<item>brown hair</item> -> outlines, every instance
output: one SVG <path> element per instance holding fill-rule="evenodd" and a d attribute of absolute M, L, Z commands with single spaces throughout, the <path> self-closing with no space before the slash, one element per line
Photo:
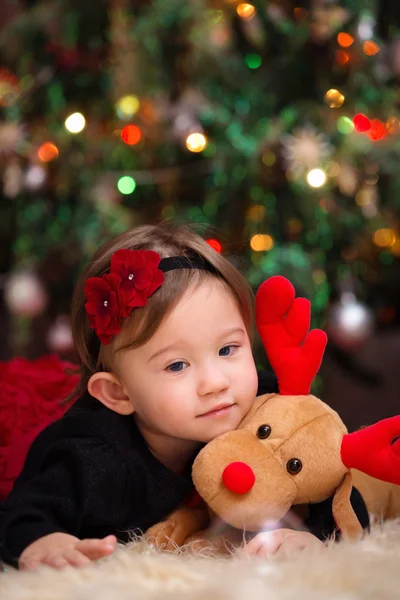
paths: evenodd
<path fill-rule="evenodd" d="M 72 330 L 75 347 L 80 361 L 80 381 L 74 393 L 79 395 L 86 391 L 88 381 L 95 372 L 101 370 L 112 371 L 114 354 L 127 348 L 138 347 L 146 343 L 157 330 L 165 318 L 178 302 L 190 285 L 198 285 L 208 278 L 217 279 L 233 293 L 250 338 L 253 339 L 253 293 L 248 283 L 238 270 L 225 258 L 217 252 L 199 235 L 189 226 L 175 225 L 171 223 L 140 226 L 125 232 L 103 245 L 95 254 L 78 281 L 72 301 Z M 128 319 L 124 322 L 122 330 L 109 345 L 100 345 L 96 335 L 89 325 L 84 305 L 85 301 L 84 288 L 86 280 L 90 277 L 100 276 L 108 271 L 111 257 L 115 251 L 122 248 L 126 249 L 151 250 L 158 252 L 162 258 L 170 256 L 200 256 L 214 267 L 216 273 L 197 269 L 181 269 L 165 272 L 165 283 L 150 297 L 146 306 L 133 310 Z"/>

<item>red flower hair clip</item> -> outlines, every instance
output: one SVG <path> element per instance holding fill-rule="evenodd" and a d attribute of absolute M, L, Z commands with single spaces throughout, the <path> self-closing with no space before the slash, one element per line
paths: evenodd
<path fill-rule="evenodd" d="M 149 297 L 164 283 L 164 273 L 159 267 L 161 258 L 157 252 L 146 250 L 132 250 L 122 249 L 117 251 L 112 255 L 109 273 L 104 274 L 100 277 L 91 277 L 86 282 L 84 290 L 86 298 L 85 309 L 88 316 L 90 327 L 94 329 L 101 343 L 105 345 L 109 344 L 114 335 L 118 334 L 122 328 L 122 320 L 128 317 L 134 308 L 145 306 Z"/>

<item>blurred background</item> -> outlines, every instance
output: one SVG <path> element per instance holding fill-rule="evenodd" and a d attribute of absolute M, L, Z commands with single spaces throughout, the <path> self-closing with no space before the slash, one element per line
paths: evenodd
<path fill-rule="evenodd" d="M 266 277 L 282 273 L 294 283 L 297 293 L 312 300 L 313 325 L 327 329 L 330 340 L 317 388 L 323 398 L 338 410 L 350 429 L 399 412 L 400 328 L 400 24 L 399 0 L 265 0 L 249 3 L 238 0 L 2 0 L 0 14 L 0 361 L 17 356 L 36 358 L 52 352 L 74 361 L 68 316 L 71 294 L 79 271 L 98 246 L 108 238 L 137 224 L 170 219 L 197 224 L 209 243 L 242 270 L 255 289 Z M 261 349 L 257 348 L 257 361 L 265 362 Z"/>

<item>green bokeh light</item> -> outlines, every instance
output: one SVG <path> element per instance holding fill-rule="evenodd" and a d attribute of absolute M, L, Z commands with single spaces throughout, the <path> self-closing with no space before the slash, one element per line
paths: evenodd
<path fill-rule="evenodd" d="M 136 183 L 135 181 L 132 177 L 128 176 L 122 176 L 118 181 L 117 186 L 120 193 L 127 195 L 132 194 L 136 187 Z"/>
<path fill-rule="evenodd" d="M 247 54 L 245 58 L 246 65 L 251 69 L 256 69 L 260 67 L 262 63 L 262 59 L 261 58 L 258 54 L 252 53 L 251 54 Z"/>
<path fill-rule="evenodd" d="M 337 124 L 337 128 L 339 132 L 346 135 L 346 134 L 350 134 L 354 129 L 354 125 L 352 121 L 349 117 L 343 116 L 342 116 L 338 119 Z"/>

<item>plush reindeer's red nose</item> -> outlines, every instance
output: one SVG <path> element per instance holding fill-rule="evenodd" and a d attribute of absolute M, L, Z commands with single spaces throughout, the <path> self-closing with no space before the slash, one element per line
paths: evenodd
<path fill-rule="evenodd" d="M 222 476 L 223 483 L 229 490 L 237 494 L 245 494 L 251 490 L 255 482 L 255 475 L 250 466 L 242 462 L 233 462 L 224 469 Z"/>

